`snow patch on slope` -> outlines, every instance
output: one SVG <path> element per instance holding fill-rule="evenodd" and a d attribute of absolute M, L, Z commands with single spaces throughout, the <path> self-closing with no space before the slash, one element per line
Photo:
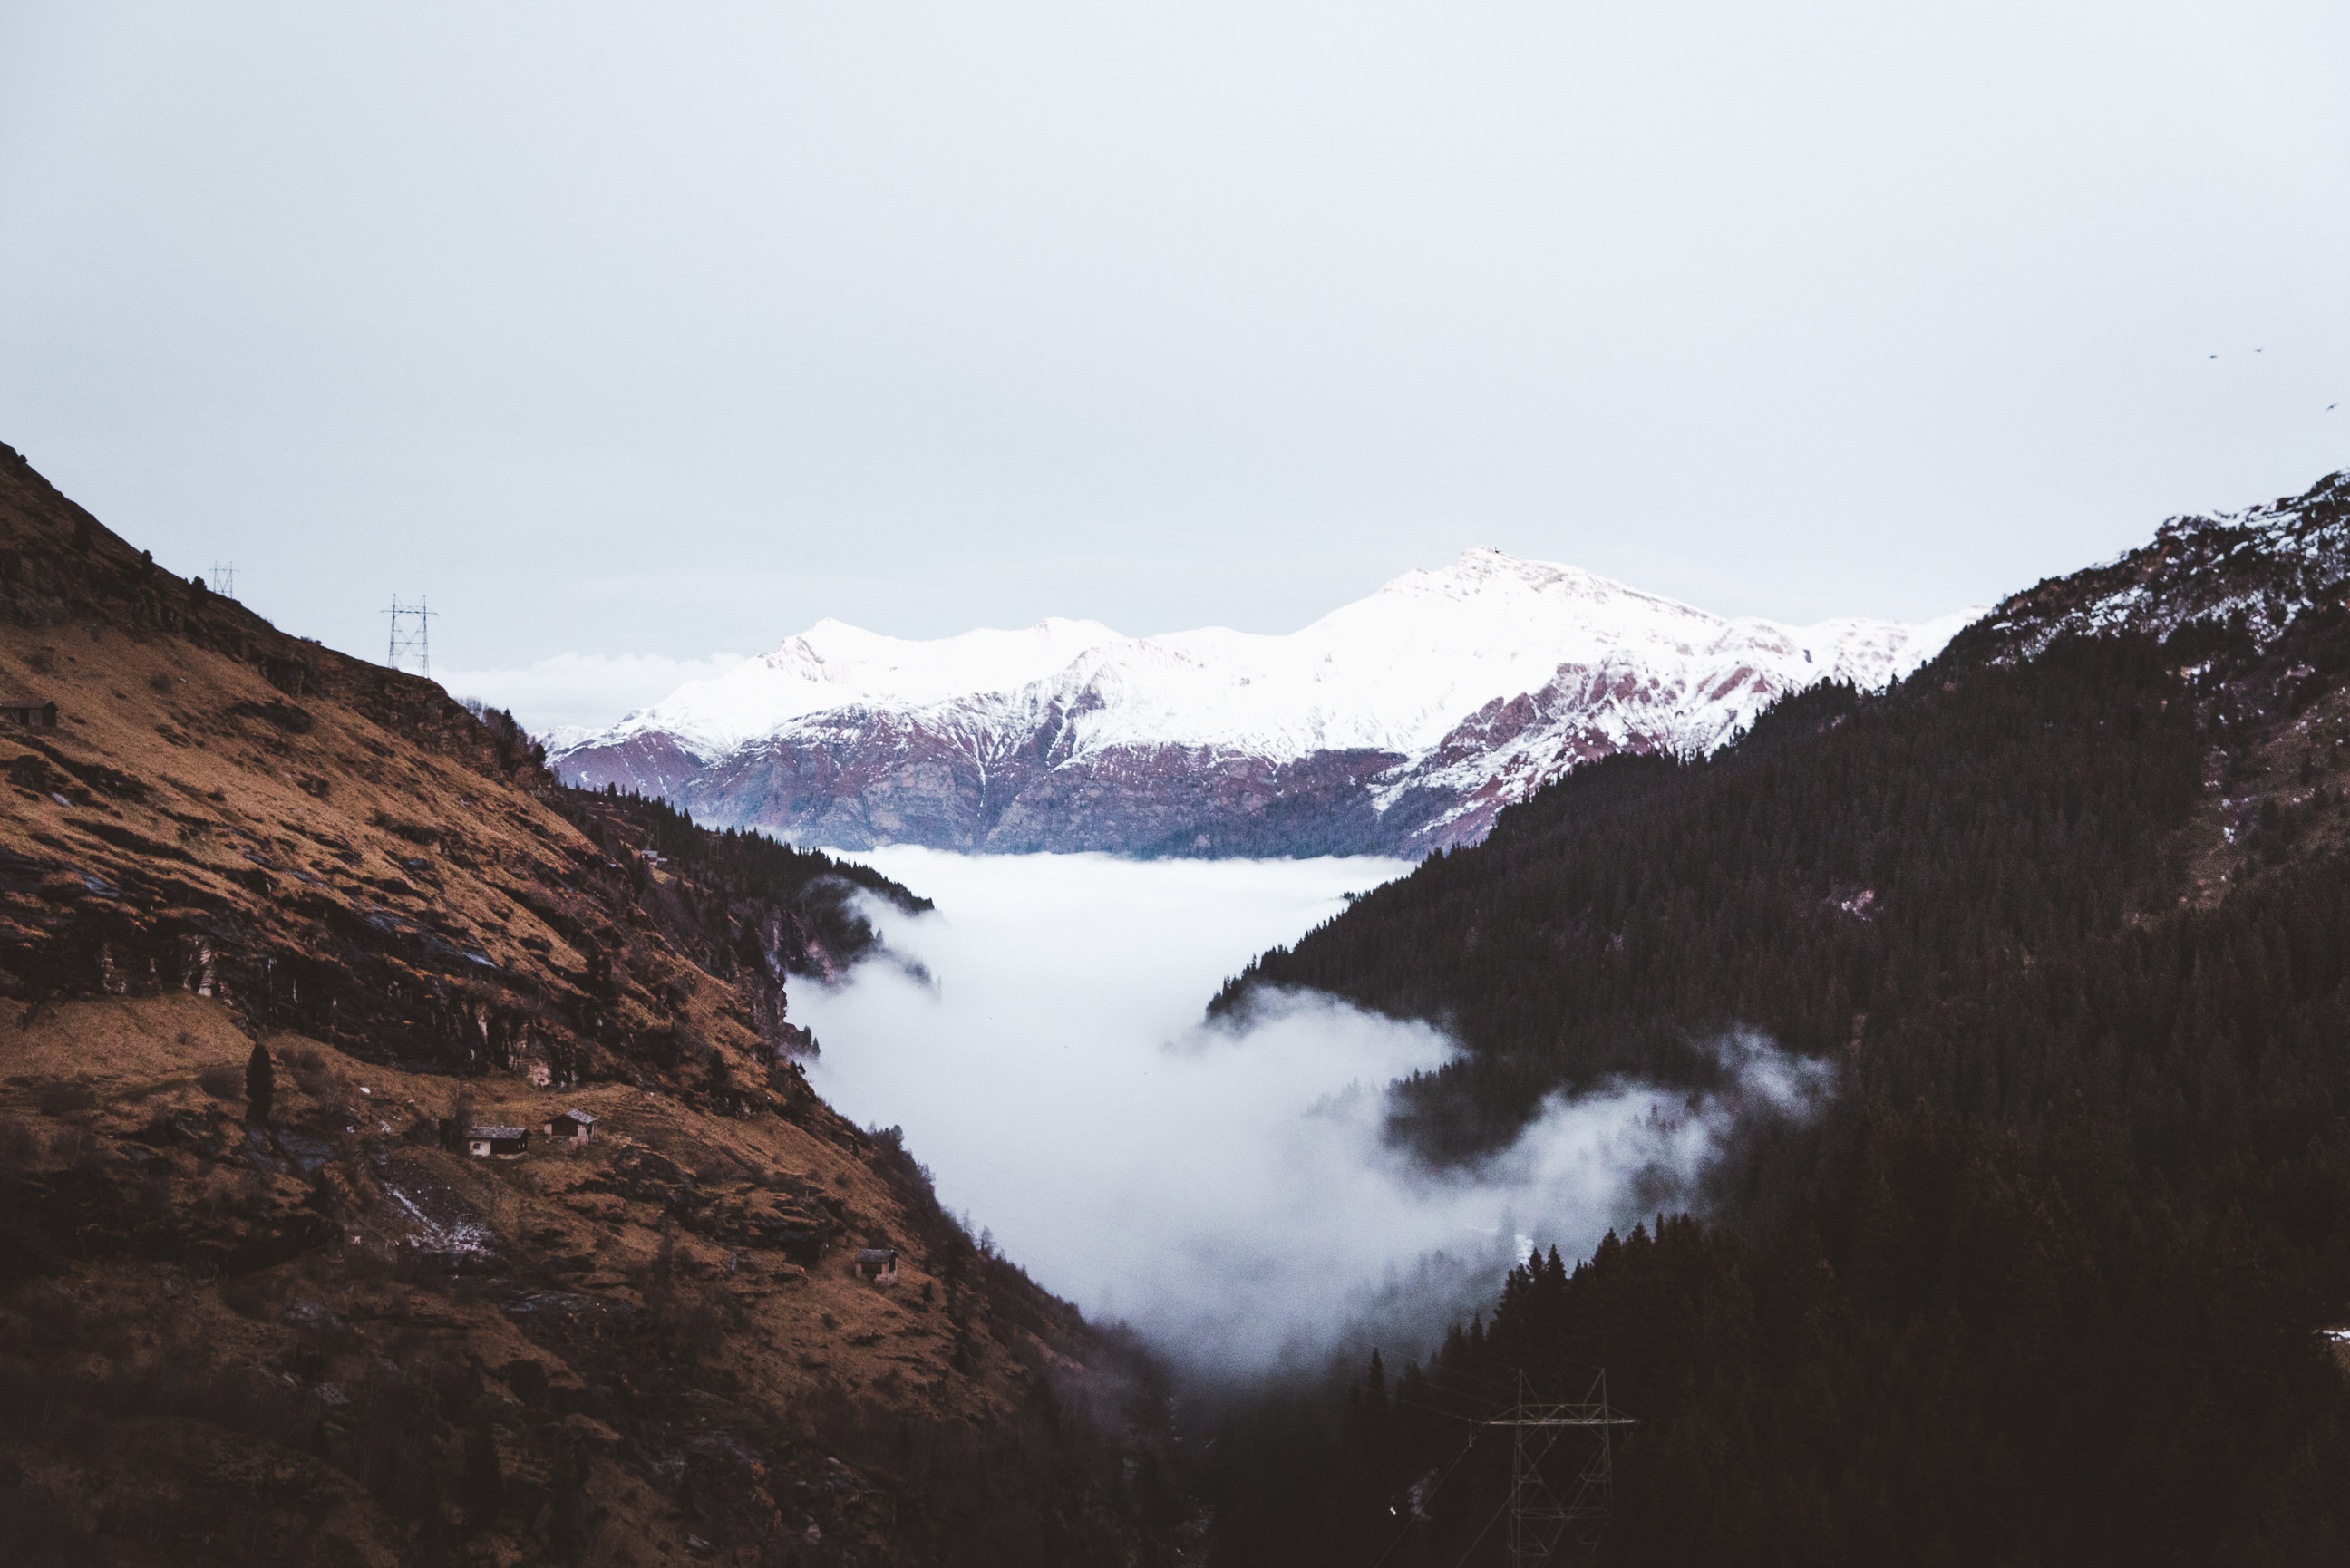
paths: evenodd
<path fill-rule="evenodd" d="M 2165 638 L 2189 620 L 2243 618 L 2246 631 L 2258 642 L 2269 642 L 2314 603 L 2337 597 L 2350 576 L 2350 470 L 2328 475 L 2302 494 L 2239 511 L 2169 518 L 2158 529 L 2154 541 L 2106 563 L 2024 591 L 2002 602 L 1987 630 L 2009 659 L 2034 658 L 2059 635 L 2135 631 Z"/>

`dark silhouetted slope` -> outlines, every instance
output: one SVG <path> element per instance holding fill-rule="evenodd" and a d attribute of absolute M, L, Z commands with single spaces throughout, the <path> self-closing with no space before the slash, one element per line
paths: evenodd
<path fill-rule="evenodd" d="M 1635 1418 L 1598 1560 L 1617 1563 L 2317 1563 L 2350 1548 L 2350 1366 L 2325 1330 L 2350 1327 L 2350 653 L 2338 477 L 2253 518 L 2173 523 L 2147 552 L 2019 595 L 1912 680 L 1878 697 L 1824 690 L 1783 701 L 1743 741 L 1704 763 L 1619 761 L 1586 770 L 1505 813 L 1484 846 L 1439 857 L 1255 967 L 1217 1002 L 1228 1012 L 1265 985 L 1315 986 L 1454 1025 L 1468 1050 L 1460 1064 L 1404 1086 L 1393 1131 L 1429 1160 L 1471 1158 L 1505 1141 L 1548 1094 L 1622 1072 L 1692 1084 L 1711 1073 L 1711 1033 L 1752 1027 L 1835 1067 L 1837 1092 L 1809 1124 L 1756 1118 L 1729 1146 L 1699 1218 L 1662 1216 L 1570 1265 L 1554 1254 L 1518 1270 L 1489 1318 L 1461 1327 L 1429 1363 L 1233 1401 L 1216 1482 L 1226 1563 L 1300 1562 L 1295 1519 L 1312 1517 L 1339 1560 L 1496 1563 L 1507 1445 L 1462 1449 L 1467 1420 L 1497 1415 L 1522 1372 L 1539 1399 L 1581 1399 L 1604 1365 L 1613 1403 Z M 1553 1462 L 1565 1490 L 1588 1453 L 1578 1437 Z"/>

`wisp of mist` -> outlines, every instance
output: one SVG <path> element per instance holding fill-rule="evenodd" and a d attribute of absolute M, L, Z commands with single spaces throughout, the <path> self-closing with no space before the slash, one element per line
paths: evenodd
<path fill-rule="evenodd" d="M 937 903 L 920 918 L 868 904 L 891 950 L 921 967 L 868 961 L 837 985 L 795 987 L 793 1014 L 822 1042 L 811 1078 L 837 1108 L 861 1122 L 903 1127 L 910 1149 L 932 1170 L 941 1203 L 984 1230 L 1042 1283 L 1097 1315 L 1122 1318 L 1200 1372 L 1252 1372 L 1367 1338 L 1408 1353 L 1492 1295 L 1507 1268 L 1537 1243 L 1575 1258 L 1661 1191 L 1687 1191 L 1739 1104 L 1800 1115 L 1825 1087 L 1815 1072 L 1749 1038 L 1722 1044 L 1732 1093 L 1697 1099 L 1633 1085 L 1551 1102 L 1513 1147 L 1471 1168 L 1433 1174 L 1381 1138 L 1387 1085 L 1447 1060 L 1458 1048 L 1433 1027 L 1376 1016 L 1324 996 L 1274 997 L 1238 1027 L 1203 1023 L 1204 1002 L 1258 950 L 1294 940 L 1343 907 L 1345 898 L 1410 869 L 1383 859 L 1127 861 L 1096 855 L 975 857 L 902 846 L 858 855 Z"/>

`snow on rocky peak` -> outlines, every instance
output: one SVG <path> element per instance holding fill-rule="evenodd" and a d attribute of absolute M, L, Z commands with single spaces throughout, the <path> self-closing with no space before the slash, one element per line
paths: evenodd
<path fill-rule="evenodd" d="M 2158 528 L 2151 543 L 2065 577 L 2048 579 L 2002 602 L 1978 635 L 1988 656 L 2009 659 L 2036 657 L 2057 635 L 2131 631 L 2165 638 L 2190 620 L 2242 621 L 2245 631 L 2262 645 L 2279 636 L 2310 604 L 2339 599 L 2350 579 L 2350 469 L 2327 475 L 2302 493 L 2238 511 L 2172 517 Z"/>
<path fill-rule="evenodd" d="M 1619 750 L 1711 751 L 1780 695 L 1830 678 L 1875 688 L 1928 660 L 1975 611 L 1918 626 L 1844 618 L 1807 627 L 1721 618 L 1581 570 L 1475 547 L 1436 571 L 1414 570 L 1286 637 L 1209 628 L 1137 639 L 1073 619 L 921 642 L 883 637 L 828 620 L 714 679 L 691 684 L 607 731 L 552 751 L 565 777 L 663 793 L 714 825 L 758 826 L 796 840 L 851 848 L 906 840 L 959 848 L 1098 848 L 1128 853 L 1299 853 L 1420 847 L 1482 837 L 1495 811 L 1582 762 Z"/>
<path fill-rule="evenodd" d="M 1127 640 L 1098 622 L 1051 618 L 1021 630 L 982 629 L 935 640 L 908 640 L 875 634 L 827 618 L 760 658 L 744 661 L 719 676 L 689 683 L 659 703 L 629 715 L 599 739 L 650 733 L 670 734 L 696 755 L 712 758 L 807 714 L 859 705 L 920 706 L 1019 688 L 1049 677 L 1091 647 Z"/>

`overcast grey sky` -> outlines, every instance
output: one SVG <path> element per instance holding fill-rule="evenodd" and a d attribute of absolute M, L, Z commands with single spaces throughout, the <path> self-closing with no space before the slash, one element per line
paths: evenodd
<path fill-rule="evenodd" d="M 1472 543 L 1580 565 L 1730 614 L 1926 616 L 2117 552 L 2169 513 L 2271 499 L 2350 461 L 2350 5 L 2325 4 L 1427 4 L 446 5 L 31 5 L 0 6 L 0 439 L 180 572 L 234 558 L 243 597 L 286 626 L 379 658 L 389 597 L 432 596 L 438 669 L 488 673 L 551 659 L 539 720 L 641 702 L 681 659 L 763 649 L 825 615 L 908 636 L 1086 615 L 1137 634 L 1211 623 L 1280 631 Z"/>

